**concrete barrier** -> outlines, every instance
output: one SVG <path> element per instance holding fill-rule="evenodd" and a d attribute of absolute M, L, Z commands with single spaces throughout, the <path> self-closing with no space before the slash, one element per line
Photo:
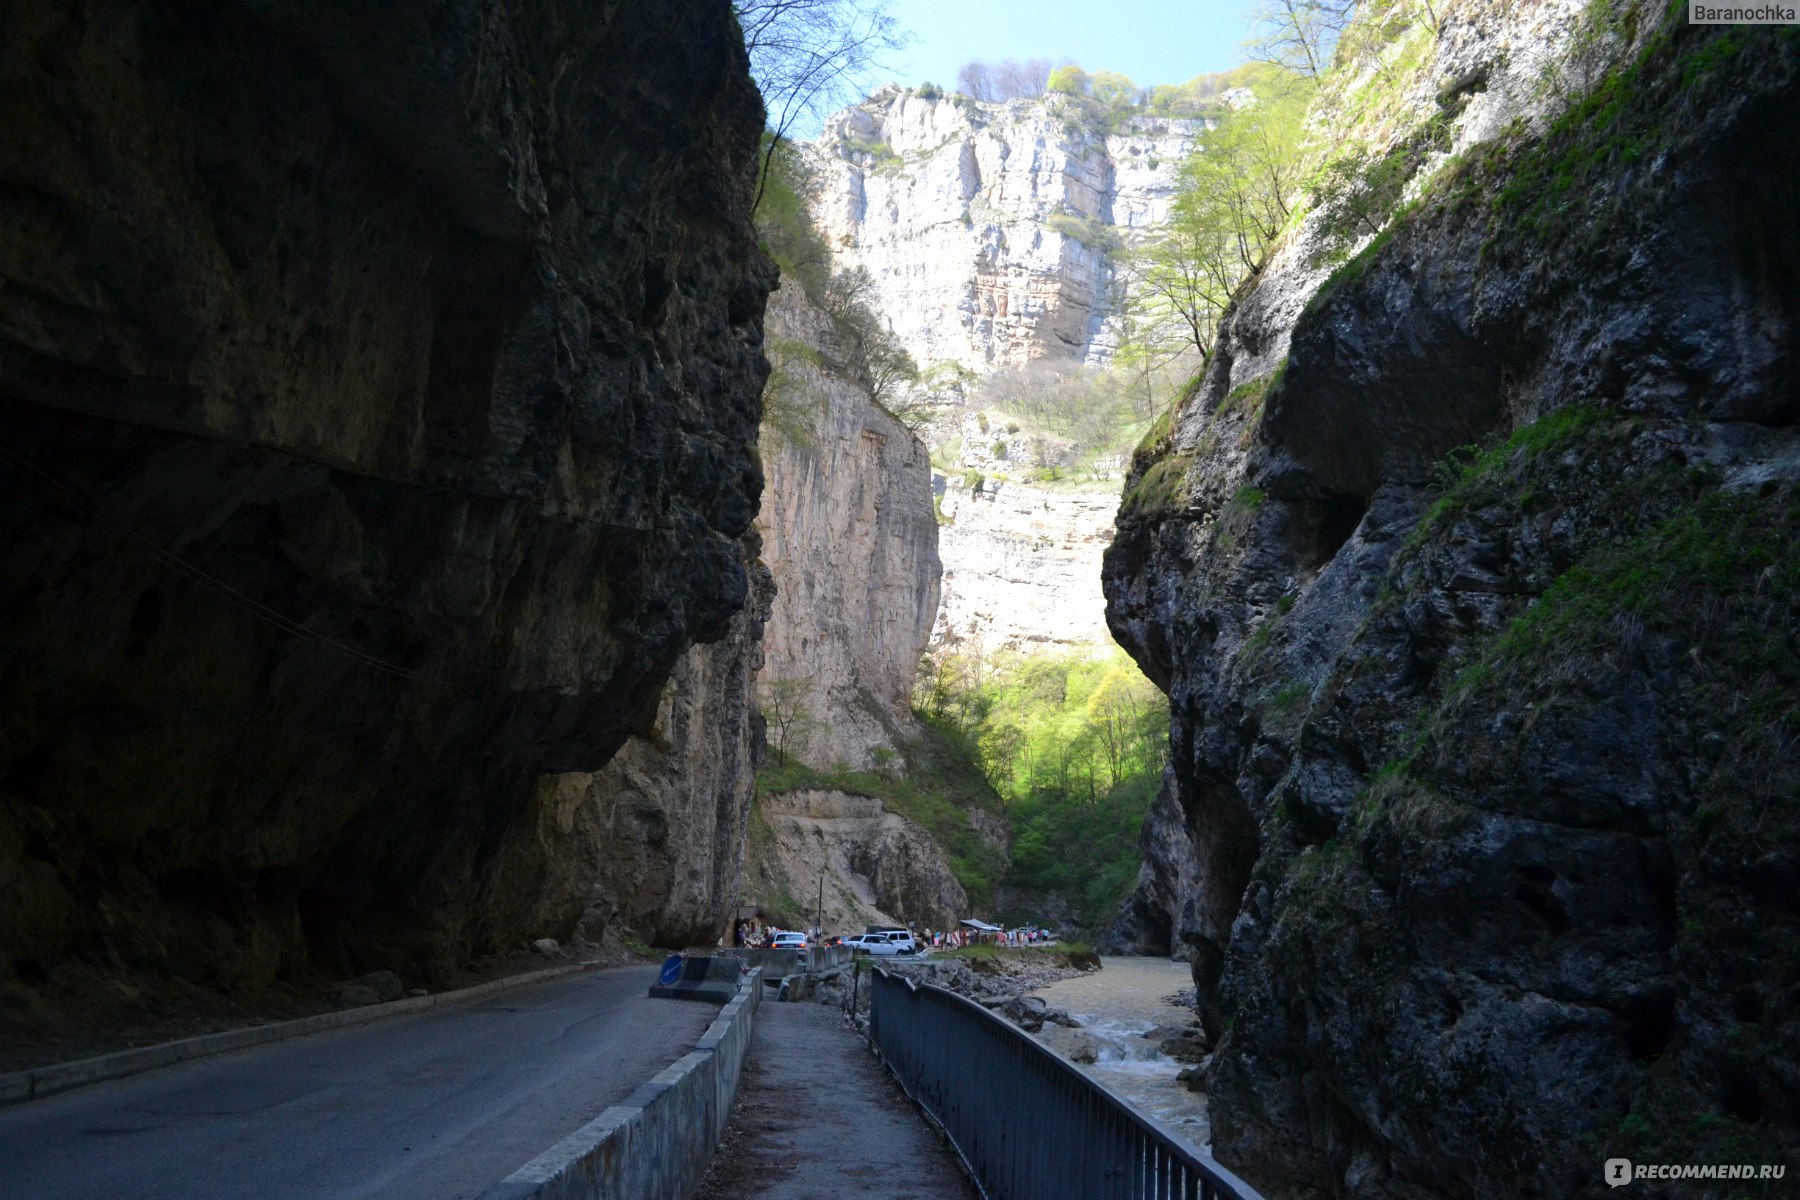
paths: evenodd
<path fill-rule="evenodd" d="M 722 1136 L 749 1047 L 761 994 L 761 972 L 753 969 L 693 1050 L 631 1095 L 485 1193 L 481 1200 L 686 1200 L 699 1185 Z"/>
<path fill-rule="evenodd" d="M 741 959 L 753 968 L 762 967 L 764 979 L 772 982 L 801 970 L 801 955 L 799 951 L 786 949 L 733 948 L 716 951 L 719 955 L 727 955 Z"/>
<path fill-rule="evenodd" d="M 729 948 L 713 951 L 717 955 L 727 955 L 743 959 L 752 967 L 764 967 L 764 978 L 772 981 L 801 972 L 821 973 L 850 962 L 852 957 L 851 948 L 844 946 L 814 947 L 804 952 L 788 949 Z"/>
<path fill-rule="evenodd" d="M 119 1078 L 185 1061 L 328 1030 L 367 1023 L 435 1007 L 463 1003 L 570 974 L 597 969 L 598 964 L 584 963 L 552 968 L 493 981 L 458 990 L 323 1013 L 293 1020 L 246 1027 L 0 1075 L 0 1106 L 44 1097 L 93 1083 Z"/>
<path fill-rule="evenodd" d="M 702 956 L 690 954 L 682 957 L 676 980 L 672 984 L 653 983 L 648 990 L 649 997 L 699 1000 L 725 1004 L 733 998 L 741 982 L 741 976 L 747 965 L 739 958 L 723 956 Z"/>

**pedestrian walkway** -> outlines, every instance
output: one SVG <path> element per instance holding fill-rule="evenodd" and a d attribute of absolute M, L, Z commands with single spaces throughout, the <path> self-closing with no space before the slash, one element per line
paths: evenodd
<path fill-rule="evenodd" d="M 888 1200 L 978 1200 L 956 1157 L 834 1006 L 800 1002 L 763 1004 L 759 1011 L 753 1041 L 726 1135 L 696 1200 L 832 1200 L 844 1196 L 878 1196 Z"/>

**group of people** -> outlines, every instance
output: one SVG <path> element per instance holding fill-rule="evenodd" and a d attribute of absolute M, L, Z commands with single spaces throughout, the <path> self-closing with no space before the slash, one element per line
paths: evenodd
<path fill-rule="evenodd" d="M 1021 947 L 1052 940 L 1050 932 L 1032 925 L 1009 930 L 1003 929 L 991 931 L 966 928 L 950 930 L 925 930 L 924 944 L 936 949 L 953 948 L 981 944 Z M 759 920 L 749 919 L 736 921 L 733 931 L 733 946 L 749 948 L 764 948 L 772 942 L 774 934 L 781 931 L 772 926 L 764 926 Z M 827 939 L 827 944 L 841 943 L 841 938 Z"/>
<path fill-rule="evenodd" d="M 765 927 L 759 920 L 737 920 L 733 932 L 733 946 L 743 948 L 766 948 L 778 930 L 771 926 Z"/>
<path fill-rule="evenodd" d="M 1050 933 L 1033 925 L 1010 930 L 983 931 L 966 928 L 948 931 L 926 930 L 926 943 L 934 948 L 953 948 L 978 944 L 990 944 L 1013 947 L 1021 947 L 1050 940 Z"/>

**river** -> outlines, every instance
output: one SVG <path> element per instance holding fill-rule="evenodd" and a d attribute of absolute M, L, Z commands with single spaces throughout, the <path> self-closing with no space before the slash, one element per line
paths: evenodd
<path fill-rule="evenodd" d="M 1053 1008 L 1063 1009 L 1082 1022 L 1082 1030 L 1070 1030 L 1048 1023 L 1039 1038 L 1066 1056 L 1082 1041 L 1082 1033 L 1092 1038 L 1099 1052 L 1095 1063 L 1077 1066 L 1168 1127 L 1195 1148 L 1205 1150 L 1211 1142 L 1205 1095 L 1191 1092 L 1175 1076 L 1186 1065 L 1160 1052 L 1159 1039 L 1142 1036 L 1153 1029 L 1184 1027 L 1193 1023 L 1193 1009 L 1168 1003 L 1168 998 L 1193 986 L 1188 964 L 1161 958 L 1137 957 L 1104 957 L 1102 971 L 1053 983 L 1035 992 Z"/>

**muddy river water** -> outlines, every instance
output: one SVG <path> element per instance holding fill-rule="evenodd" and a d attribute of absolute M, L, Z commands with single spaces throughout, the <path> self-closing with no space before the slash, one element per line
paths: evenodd
<path fill-rule="evenodd" d="M 1104 957 L 1101 971 L 1047 985 L 1036 992 L 1053 1008 L 1064 1009 L 1083 1023 L 1080 1031 L 1047 1024 L 1039 1038 L 1065 1055 L 1083 1044 L 1082 1034 L 1091 1039 L 1098 1056 L 1093 1064 L 1077 1066 L 1155 1118 L 1197 1149 L 1207 1149 L 1211 1138 L 1204 1095 L 1188 1091 L 1175 1077 L 1185 1065 L 1159 1051 L 1160 1036 L 1147 1038 L 1143 1035 L 1159 1026 L 1168 1029 L 1192 1024 L 1193 1010 L 1168 1003 L 1167 998 L 1193 986 L 1188 964 L 1159 958 Z"/>

